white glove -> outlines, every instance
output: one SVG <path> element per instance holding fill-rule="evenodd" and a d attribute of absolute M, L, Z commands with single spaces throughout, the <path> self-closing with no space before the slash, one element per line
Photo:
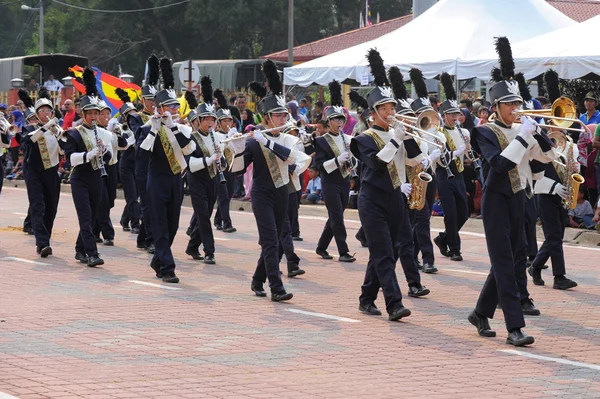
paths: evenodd
<path fill-rule="evenodd" d="M 421 164 L 424 170 L 426 170 L 428 169 L 430 165 L 430 161 L 428 157 L 425 157 L 421 162 Z"/>
<path fill-rule="evenodd" d="M 210 157 L 206 158 L 207 165 L 212 165 L 217 159 L 217 154 L 212 154 Z"/>
<path fill-rule="evenodd" d="M 231 128 L 228 133 L 228 137 L 230 138 L 236 134 L 240 134 L 239 133 L 236 128 Z"/>
<path fill-rule="evenodd" d="M 397 141 L 402 142 L 404 139 L 405 135 L 405 131 L 404 126 L 400 123 L 399 122 L 394 130 L 394 137 Z"/>
<path fill-rule="evenodd" d="M 350 159 L 350 154 L 346 151 L 345 151 L 341 153 L 337 158 L 338 163 L 341 164 L 349 161 Z"/>
<path fill-rule="evenodd" d="M 98 147 L 94 147 L 93 149 L 88 152 L 87 151 L 86 160 L 88 162 L 90 162 L 90 160 L 98 156 Z"/>
<path fill-rule="evenodd" d="M 466 145 L 462 144 L 462 146 L 461 144 L 455 152 L 454 150 L 454 157 L 457 158 L 458 158 L 463 155 L 466 149 Z"/>
<path fill-rule="evenodd" d="M 160 129 L 161 125 L 161 121 L 160 117 L 152 117 L 151 120 L 151 131 L 156 132 Z"/>
<path fill-rule="evenodd" d="M 441 151 L 440 150 L 436 148 L 436 149 L 432 151 L 432 152 L 429 156 L 430 163 L 433 164 L 438 161 L 441 155 Z"/>
<path fill-rule="evenodd" d="M 47 130 L 51 128 L 51 127 L 55 125 L 55 121 L 51 119 L 50 121 L 45 124 L 42 128 L 45 130 Z"/>
<path fill-rule="evenodd" d="M 521 127 L 520 132 L 519 134 L 526 140 L 533 136 L 533 135 L 536 131 L 538 127 L 538 126 L 537 122 L 533 119 L 529 117 L 525 116 L 524 116 L 522 117 L 521 118 Z"/>
<path fill-rule="evenodd" d="M 566 187 L 563 185 L 559 183 L 558 183 L 555 188 L 554 190 L 557 195 L 562 199 L 565 200 L 569 195 L 569 193 Z"/>
<path fill-rule="evenodd" d="M 412 191 L 412 185 L 409 183 L 403 183 L 400 188 L 402 193 L 408 198 L 410 195 Z"/>
<path fill-rule="evenodd" d="M 267 138 L 259 131 L 254 131 L 254 139 L 261 144 L 265 146 L 266 146 L 267 142 Z"/>
<path fill-rule="evenodd" d="M 165 126 L 170 129 L 176 126 L 171 115 L 170 112 L 165 112 L 166 117 L 165 122 Z"/>

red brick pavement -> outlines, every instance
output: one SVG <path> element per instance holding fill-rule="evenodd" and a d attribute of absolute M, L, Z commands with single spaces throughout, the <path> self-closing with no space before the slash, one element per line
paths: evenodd
<path fill-rule="evenodd" d="M 475 302 L 489 266 L 484 240 L 479 234 L 463 235 L 465 261 L 456 263 L 437 257 L 438 275 L 423 275 L 423 283 L 433 291 L 426 299 L 404 299 L 413 314 L 401 322 L 387 322 L 387 318 L 364 316 L 356 309 L 368 253 L 352 238 L 348 240 L 358 259 L 353 265 L 321 260 L 312 253 L 324 222 L 316 216 L 302 216 L 301 228 L 305 241 L 296 244 L 306 275 L 296 279 L 283 278 L 287 289 L 296 296 L 287 304 L 253 296 L 248 287 L 258 254 L 256 227 L 251 213 L 233 212 L 237 234 L 217 233 L 217 266 L 193 261 L 184 253 L 190 208 L 183 208 L 181 228 L 174 245 L 178 274 L 183 282 L 169 290 L 130 282 L 135 281 L 159 284 L 148 265 L 149 255 L 136 249 L 134 236 L 118 230 L 114 248 L 99 248 L 107 264 L 94 270 L 73 260 L 77 222 L 70 194 L 62 194 L 53 242 L 54 256 L 42 260 L 36 255 L 33 238 L 22 233 L 19 227 L 26 211 L 25 190 L 5 187 L 0 200 L 0 266 L 3 277 L 0 295 L 0 399 L 6 394 L 21 398 L 351 398 L 390 398 L 424 396 L 434 398 L 492 398 L 512 395 L 523 398 L 600 397 L 600 290 L 598 282 L 598 249 L 566 247 L 568 274 L 581 284 L 574 290 L 566 292 L 530 285 L 530 292 L 544 315 L 529 319 L 526 331 L 536 337 L 535 345 L 515 353 L 501 351 L 517 349 L 504 343 L 506 335 L 501 317 L 491 321 L 499 337 L 482 339 L 465 319 Z M 349 323 L 290 311 L 314 312 L 357 320 Z M 124 204 L 118 199 L 112 218 L 116 222 Z M 359 223 L 348 221 L 349 237 L 353 236 Z M 530 359 L 519 354 L 542 356 Z M 546 281 L 551 282 L 550 273 L 545 272 Z M 385 308 L 381 297 L 377 305 Z"/>

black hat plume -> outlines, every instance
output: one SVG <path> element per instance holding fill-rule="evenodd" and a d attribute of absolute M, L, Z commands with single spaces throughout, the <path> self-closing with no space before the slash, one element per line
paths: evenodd
<path fill-rule="evenodd" d="M 43 99 L 41 98 L 49 99 L 50 101 L 51 97 L 50 94 L 47 88 L 43 86 L 38 90 L 38 99 Z"/>
<path fill-rule="evenodd" d="M 262 66 L 262 70 L 264 75 L 267 80 L 268 84 L 270 90 L 273 95 L 281 95 L 283 91 L 283 86 L 280 78 L 279 73 L 275 64 L 272 60 L 266 60 Z"/>
<path fill-rule="evenodd" d="M 342 93 L 342 88 L 339 82 L 335 80 L 331 81 L 328 86 L 330 91 L 331 103 L 332 106 L 342 106 L 343 104 Z"/>
<path fill-rule="evenodd" d="M 519 89 L 519 91 L 524 102 L 528 102 L 532 100 L 532 96 L 530 91 L 529 86 L 526 82 L 525 78 L 523 74 L 524 73 L 518 73 L 515 75 L 515 79 L 518 83 Z"/>
<path fill-rule="evenodd" d="M 369 108 L 368 104 L 366 99 L 360 95 L 357 91 L 353 90 L 349 92 L 349 96 L 350 100 L 358 106 L 365 110 Z"/>
<path fill-rule="evenodd" d="M 544 80 L 548 97 L 551 103 L 561 97 L 559 85 L 559 78 L 557 72 L 551 69 L 549 69 L 544 75 Z"/>
<path fill-rule="evenodd" d="M 374 82 L 376 86 L 390 86 L 388 79 L 386 75 L 386 71 L 384 63 L 382 58 L 380 54 L 377 50 L 372 48 L 368 51 L 367 58 L 370 68 L 372 74 L 374 78 Z"/>
<path fill-rule="evenodd" d="M 228 103 L 226 98 L 222 91 L 220 89 L 216 89 L 214 92 L 214 96 L 217 100 L 220 108 L 223 109 L 228 109 Z"/>
<path fill-rule="evenodd" d="M 160 73 L 159 61 L 158 57 L 153 53 L 147 60 L 148 66 L 148 73 L 146 81 L 147 85 L 151 86 L 155 86 L 158 84 Z"/>
<path fill-rule="evenodd" d="M 443 86 L 447 101 L 448 100 L 456 100 L 457 97 L 452 77 L 446 72 L 445 72 L 441 74 L 440 79 L 442 86 Z"/>
<path fill-rule="evenodd" d="M 163 83 L 163 88 L 166 90 L 173 89 L 175 85 L 173 70 L 172 64 L 170 59 L 164 56 L 160 61 L 160 67 Z"/>
<path fill-rule="evenodd" d="M 24 104 L 26 108 L 34 107 L 34 103 L 33 99 L 29 96 L 28 92 L 22 88 L 20 88 L 18 92 L 18 96 L 21 101 L 23 101 Z"/>
<path fill-rule="evenodd" d="M 509 40 L 505 37 L 498 37 L 495 41 L 495 46 L 499 59 L 501 74 L 505 80 L 511 80 L 514 76 L 515 65 Z"/>
<path fill-rule="evenodd" d="M 503 80 L 503 78 L 502 73 L 500 69 L 496 67 L 494 67 L 491 72 L 491 80 L 494 82 L 499 82 Z"/>
<path fill-rule="evenodd" d="M 185 99 L 188 104 L 189 108 L 192 110 L 196 109 L 198 106 L 198 99 L 197 101 L 195 94 L 191 91 L 187 91 L 186 89 L 185 95 Z"/>
<path fill-rule="evenodd" d="M 85 94 L 89 96 L 97 96 L 96 78 L 94 74 L 94 72 L 89 66 L 84 69 L 84 70 L 82 78 L 84 86 L 85 86 L 86 92 Z"/>
<path fill-rule="evenodd" d="M 115 91 L 116 94 L 122 102 L 126 103 L 131 101 L 130 97 L 127 91 L 121 88 L 116 88 Z"/>
<path fill-rule="evenodd" d="M 253 81 L 248 84 L 248 86 L 254 93 L 260 99 L 264 98 L 267 94 L 267 90 L 264 86 L 263 82 Z"/>
<path fill-rule="evenodd" d="M 211 79 L 207 76 L 203 76 L 200 81 L 201 85 L 201 91 L 204 102 L 208 104 L 212 104 L 213 100 L 212 87 L 212 83 Z"/>
<path fill-rule="evenodd" d="M 391 84 L 392 89 L 397 100 L 398 99 L 408 99 L 408 93 L 404 82 L 404 78 L 399 68 L 394 66 L 389 68 L 388 73 L 388 77 Z"/>
<path fill-rule="evenodd" d="M 409 75 L 415 89 L 418 98 L 428 98 L 428 91 L 424 79 L 422 72 L 419 69 L 413 68 L 409 71 Z"/>

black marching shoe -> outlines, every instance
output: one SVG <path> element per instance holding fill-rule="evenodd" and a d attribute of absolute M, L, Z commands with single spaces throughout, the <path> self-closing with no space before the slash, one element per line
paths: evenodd
<path fill-rule="evenodd" d="M 254 292 L 256 296 L 261 297 L 266 297 L 267 295 L 263 288 L 262 284 L 260 283 L 251 282 L 251 290 Z"/>
<path fill-rule="evenodd" d="M 474 311 L 473 311 L 468 315 L 468 320 L 472 325 L 476 327 L 480 336 L 485 337 L 496 337 L 496 332 L 491 329 L 489 322 L 487 317 L 481 316 Z"/>
<path fill-rule="evenodd" d="M 324 259 L 329 260 L 333 259 L 333 255 L 332 257 L 326 250 L 317 248 L 316 250 L 316 254 L 320 256 Z"/>
<path fill-rule="evenodd" d="M 221 230 L 223 230 L 223 232 L 228 233 L 233 233 L 237 231 L 237 229 L 232 226 L 227 226 L 229 227 L 225 227 Z"/>
<path fill-rule="evenodd" d="M 339 256 L 339 261 L 342 262 L 346 262 L 350 263 L 356 261 L 356 258 L 348 253 L 344 254 Z"/>
<path fill-rule="evenodd" d="M 103 242 L 102 238 L 98 236 L 99 237 L 95 237 L 96 244 L 97 243 L 101 243 Z"/>
<path fill-rule="evenodd" d="M 408 294 L 411 297 L 415 297 L 415 298 L 428 295 L 431 291 L 421 285 L 419 286 L 413 286 L 409 287 Z"/>
<path fill-rule="evenodd" d="M 506 340 L 506 343 L 516 346 L 523 346 L 530 345 L 534 343 L 534 337 L 527 335 L 519 328 L 510 332 Z"/>
<path fill-rule="evenodd" d="M 33 235 L 34 233 L 32 227 L 24 227 L 23 230 L 23 232 L 29 235 Z"/>
<path fill-rule="evenodd" d="M 131 227 L 131 232 L 132 234 L 136 234 L 136 235 L 140 233 L 140 229 L 137 227 L 133 227 L 132 229 Z"/>
<path fill-rule="evenodd" d="M 292 240 L 295 241 L 299 241 L 299 242 L 303 241 L 303 238 L 299 235 L 297 236 L 292 236 Z"/>
<path fill-rule="evenodd" d="M 137 249 L 141 249 L 145 250 L 147 249 L 147 245 L 144 243 L 137 243 Z"/>
<path fill-rule="evenodd" d="M 207 264 L 214 264 L 216 263 L 215 259 L 214 254 L 206 254 L 204 258 L 204 263 Z"/>
<path fill-rule="evenodd" d="M 176 284 L 174 283 L 179 283 L 180 280 L 179 279 L 174 272 L 172 272 L 168 274 L 162 276 L 162 281 L 167 283 L 171 283 Z"/>
<path fill-rule="evenodd" d="M 114 246 L 114 241 L 111 239 L 105 239 L 103 243 L 104 246 Z"/>
<path fill-rule="evenodd" d="M 365 305 L 361 304 L 360 303 L 358 308 L 360 312 L 370 315 L 378 316 L 382 315 L 382 312 L 373 304 Z"/>
<path fill-rule="evenodd" d="M 104 263 L 104 260 L 100 258 L 98 254 L 88 257 L 87 262 L 87 266 L 90 267 L 94 267 L 105 264 Z"/>
<path fill-rule="evenodd" d="M 423 270 L 423 264 L 417 259 L 415 259 L 414 262 L 415 267 L 419 270 Z"/>
<path fill-rule="evenodd" d="M 77 252 L 76 251 L 75 258 L 75 259 L 79 261 L 81 263 L 87 263 L 87 257 L 85 253 Z"/>
<path fill-rule="evenodd" d="M 422 271 L 425 273 L 431 274 L 439 272 L 438 271 L 438 269 L 433 264 L 425 263 L 423 266 Z"/>
<path fill-rule="evenodd" d="M 455 261 L 461 261 L 464 259 L 459 251 L 456 251 L 454 252 L 449 253 L 450 260 Z"/>
<path fill-rule="evenodd" d="M 543 286 L 545 283 L 541 276 L 541 271 L 542 269 L 532 266 L 531 266 L 527 268 L 527 270 L 529 274 L 532 278 L 534 285 Z"/>
<path fill-rule="evenodd" d="M 42 248 L 38 252 L 42 258 L 46 258 L 47 257 L 53 253 L 52 249 L 50 246 L 46 246 Z"/>
<path fill-rule="evenodd" d="M 411 315 L 411 311 L 403 306 L 401 304 L 400 307 L 391 312 L 388 317 L 389 321 L 395 321 L 399 320 L 404 317 L 407 317 Z"/>
<path fill-rule="evenodd" d="M 571 280 L 567 278 L 563 275 L 564 276 L 555 276 L 554 279 L 553 289 L 565 290 L 576 287 L 578 284 L 572 280 Z"/>
<path fill-rule="evenodd" d="M 155 248 L 154 244 L 149 244 L 151 245 L 146 246 L 146 251 L 150 254 L 154 254 L 155 252 Z"/>
<path fill-rule="evenodd" d="M 521 305 L 522 313 L 525 315 L 534 316 L 538 316 L 542 313 L 535 306 L 531 298 L 527 298 L 521 301 Z"/>
<path fill-rule="evenodd" d="M 286 301 L 291 299 L 293 298 L 293 294 L 291 293 L 287 293 L 285 290 L 275 294 L 273 292 L 271 295 L 271 300 L 274 302 Z"/>
<path fill-rule="evenodd" d="M 131 230 L 131 229 L 128 225 L 122 224 L 121 223 L 122 229 L 125 232 L 130 232 Z"/>
<path fill-rule="evenodd" d="M 190 256 L 195 260 L 204 260 L 204 257 L 198 252 L 186 249 L 185 253 Z"/>
<path fill-rule="evenodd" d="M 302 269 L 299 268 L 288 272 L 287 276 L 290 278 L 292 278 L 301 275 L 305 274 L 305 271 Z"/>
<path fill-rule="evenodd" d="M 223 229 L 223 228 L 222 224 L 217 224 L 219 225 L 215 225 L 216 230 L 222 231 Z M 191 233 L 190 234 L 191 236 Z"/>
<path fill-rule="evenodd" d="M 434 238 L 434 242 L 437 247 L 439 248 L 440 252 L 443 256 L 448 257 L 450 256 L 447 246 L 447 245 L 444 240 L 439 234 L 438 236 Z"/>
<path fill-rule="evenodd" d="M 364 239 L 360 237 L 358 233 L 355 236 L 355 237 L 360 243 L 362 247 L 368 247 L 368 242 Z"/>
<path fill-rule="evenodd" d="M 191 237 L 193 229 L 190 227 L 189 226 L 186 230 L 186 235 L 190 237 Z M 217 227 L 216 225 L 215 227 Z"/>
<path fill-rule="evenodd" d="M 151 260 L 150 266 L 154 271 L 157 278 L 162 278 L 162 274 L 160 270 L 160 266 L 156 264 L 152 261 Z"/>

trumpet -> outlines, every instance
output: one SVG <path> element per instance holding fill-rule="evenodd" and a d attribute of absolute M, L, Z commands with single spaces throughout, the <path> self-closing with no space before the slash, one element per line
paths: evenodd
<path fill-rule="evenodd" d="M 64 135 L 67 132 L 61 128 L 59 124 L 59 120 L 57 118 L 53 118 L 49 120 L 49 125 L 48 130 L 49 130 L 54 134 L 57 139 L 61 139 Z"/>
<path fill-rule="evenodd" d="M 229 138 L 222 140 L 221 143 L 227 143 L 234 140 L 246 139 L 247 138 L 253 136 L 253 132 L 248 132 L 250 133 L 244 133 L 237 136 L 233 136 Z M 261 133 L 265 133 L 278 131 L 295 126 L 291 123 L 287 123 L 281 126 L 272 128 L 259 130 Z"/>

